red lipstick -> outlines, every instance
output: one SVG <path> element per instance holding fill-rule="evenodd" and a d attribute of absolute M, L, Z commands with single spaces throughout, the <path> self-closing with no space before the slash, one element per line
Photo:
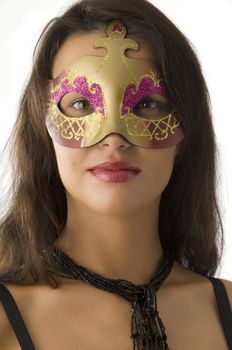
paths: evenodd
<path fill-rule="evenodd" d="M 125 182 L 139 174 L 142 170 L 136 166 L 134 166 L 127 162 L 121 161 L 107 161 L 94 166 L 87 170 L 90 171 L 91 175 L 95 176 L 98 180 L 106 182 L 115 183 Z"/>

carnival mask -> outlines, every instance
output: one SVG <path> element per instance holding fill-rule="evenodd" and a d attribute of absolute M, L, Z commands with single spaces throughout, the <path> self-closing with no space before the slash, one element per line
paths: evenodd
<path fill-rule="evenodd" d="M 148 69 L 148 60 L 139 58 L 128 58 L 125 54 L 125 50 L 129 49 L 138 51 L 139 46 L 136 41 L 126 38 L 127 30 L 121 21 L 113 21 L 106 29 L 107 37 L 99 37 L 94 42 L 94 48 L 106 48 L 107 52 L 105 56 L 82 56 L 75 61 L 56 78 L 50 81 L 49 90 L 48 112 L 46 118 L 46 125 L 49 133 L 54 142 L 66 147 L 79 148 L 95 145 L 109 134 L 116 133 L 122 136 L 130 143 L 136 146 L 148 148 L 163 148 L 172 146 L 181 142 L 184 136 L 176 111 L 168 96 L 168 92 L 164 81 L 161 76 L 159 68 L 152 62 L 153 69 Z M 78 110 L 75 106 L 84 101 L 90 105 L 88 109 Z M 151 109 L 143 106 L 147 103 L 153 106 Z"/>

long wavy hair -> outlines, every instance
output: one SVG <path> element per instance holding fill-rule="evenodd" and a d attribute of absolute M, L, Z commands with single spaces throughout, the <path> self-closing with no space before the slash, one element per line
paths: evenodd
<path fill-rule="evenodd" d="M 55 288 L 59 286 L 54 258 L 50 252 L 52 246 L 66 224 L 67 212 L 66 192 L 59 176 L 53 145 L 45 126 L 47 83 L 54 57 L 64 41 L 71 33 L 82 33 L 104 28 L 114 19 L 120 19 L 127 27 L 128 33 L 144 38 L 154 52 L 159 64 L 171 98 L 175 103 L 185 134 L 180 151 L 176 158 L 170 181 L 161 196 L 159 218 L 159 231 L 162 245 L 167 244 L 174 254 L 176 261 L 192 271 L 206 275 L 215 275 L 221 261 L 224 245 L 224 233 L 217 191 L 217 157 L 218 153 L 210 108 L 210 98 L 198 59 L 189 41 L 173 23 L 158 9 L 146 0 L 80 0 L 65 11 L 62 15 L 51 20 L 44 29 L 35 48 L 32 71 L 22 96 L 16 121 L 6 145 L 10 150 L 9 154 L 12 173 L 8 197 L 4 199 L 4 210 L 0 224 L 0 281 L 19 284 L 32 284 L 42 282 L 48 283 Z"/>

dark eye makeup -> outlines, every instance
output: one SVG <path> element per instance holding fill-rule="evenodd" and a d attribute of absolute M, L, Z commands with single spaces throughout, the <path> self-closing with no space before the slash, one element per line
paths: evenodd
<path fill-rule="evenodd" d="M 162 101 L 158 98 L 147 96 L 149 97 L 146 97 L 142 100 L 134 107 L 133 112 L 134 114 L 139 116 L 142 115 L 142 116 L 161 117 L 171 112 L 171 106 L 169 102 L 165 100 L 166 101 L 162 100 Z"/>

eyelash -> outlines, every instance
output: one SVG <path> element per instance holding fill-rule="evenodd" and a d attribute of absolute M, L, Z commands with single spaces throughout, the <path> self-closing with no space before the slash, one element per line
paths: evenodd
<path fill-rule="evenodd" d="M 139 105 L 143 103 L 149 103 L 147 104 L 154 103 L 155 103 L 158 108 L 162 106 L 154 100 L 152 99 L 144 99 L 138 103 L 135 107 L 135 109 L 146 109 L 148 108 L 144 107 L 139 108 Z M 75 104 L 79 102 L 88 102 L 89 104 L 89 101 L 84 99 L 80 99 L 82 100 L 77 100 L 72 103 L 71 102 L 71 107 L 74 107 Z"/>

